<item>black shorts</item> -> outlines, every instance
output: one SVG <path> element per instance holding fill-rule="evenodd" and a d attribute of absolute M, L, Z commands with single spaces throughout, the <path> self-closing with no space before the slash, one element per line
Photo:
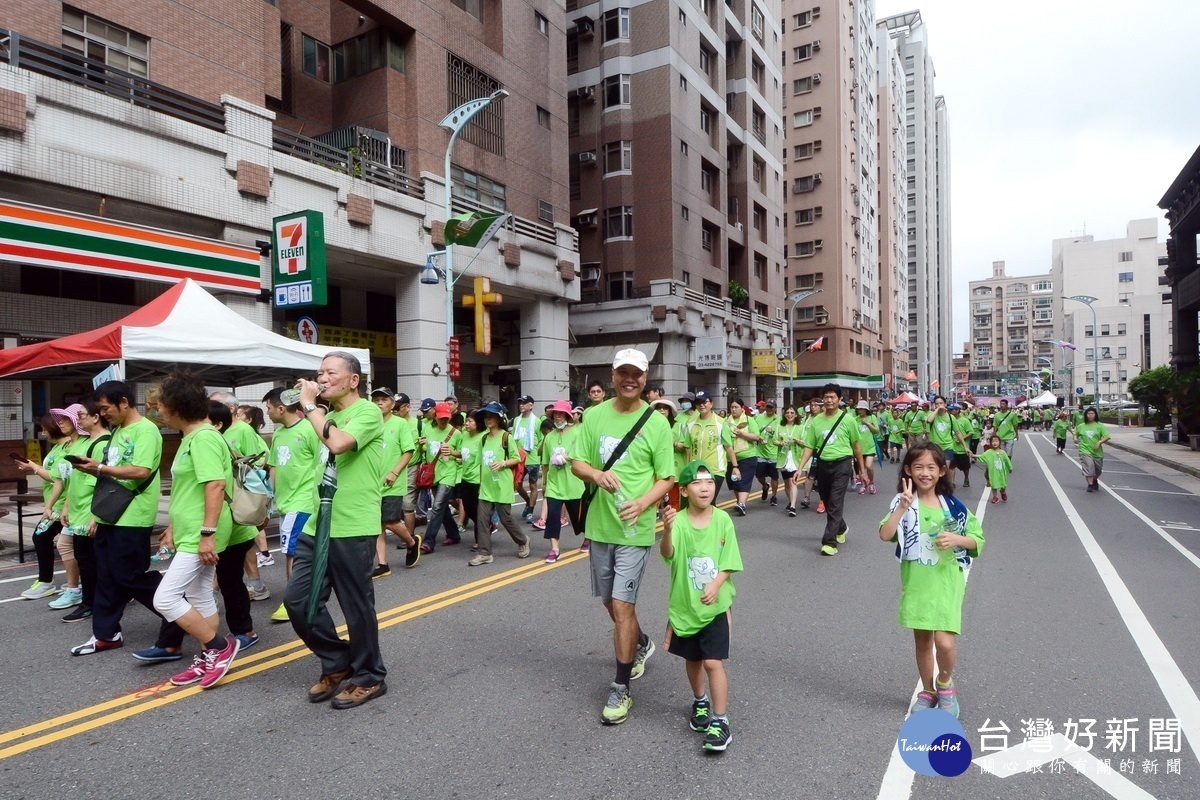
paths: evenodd
<path fill-rule="evenodd" d="M 955 453 L 954 464 L 955 468 L 965 472 L 970 470 L 971 464 L 971 459 L 969 453 Z"/>
<path fill-rule="evenodd" d="M 405 498 L 404 494 L 397 496 L 384 496 L 381 500 L 382 521 L 386 523 L 391 522 L 400 521 L 404 520 Z"/>
<path fill-rule="evenodd" d="M 776 463 L 771 461 L 765 461 L 760 459 L 757 464 L 757 477 L 760 479 L 772 478 L 770 479 L 778 479 L 779 475 L 778 467 Z"/>
<path fill-rule="evenodd" d="M 715 617 L 709 624 L 694 635 L 685 637 L 674 634 L 668 625 L 667 641 L 667 651 L 681 657 L 688 661 L 701 661 L 706 659 L 725 660 L 729 658 L 730 632 L 730 611 L 726 612 Z"/>

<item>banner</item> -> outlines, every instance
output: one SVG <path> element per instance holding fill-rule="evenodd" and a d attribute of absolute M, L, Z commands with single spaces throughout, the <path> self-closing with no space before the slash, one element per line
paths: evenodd
<path fill-rule="evenodd" d="M 275 308 L 315 305 L 327 305 L 327 281 L 325 239 L 322 213 L 317 211 L 303 211 L 274 218 L 271 232 L 273 297 Z"/>
<path fill-rule="evenodd" d="M 697 370 L 716 369 L 727 369 L 726 362 L 727 345 L 725 336 L 718 336 L 714 337 L 699 337 L 695 339 L 695 366 Z"/>

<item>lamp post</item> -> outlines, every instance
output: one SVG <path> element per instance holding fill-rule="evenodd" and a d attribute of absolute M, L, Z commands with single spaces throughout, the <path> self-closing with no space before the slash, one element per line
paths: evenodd
<path fill-rule="evenodd" d="M 451 132 L 444 158 L 444 224 L 448 226 L 452 213 L 452 193 L 451 160 L 453 149 L 459 135 L 473 117 L 493 102 L 508 96 L 509 92 L 500 88 L 487 97 L 470 101 L 455 108 L 439 122 L 439 126 Z M 446 286 L 446 352 L 449 359 L 450 341 L 453 335 L 453 312 L 454 284 L 465 271 L 455 275 L 453 267 L 453 248 L 448 239 L 444 250 L 429 254 L 420 280 L 422 284 L 436 284 L 439 272 L 444 279 Z M 453 395 L 453 380 L 446 369 L 447 395 Z M 440 271 L 436 266 L 434 260 L 439 254 L 445 257 L 445 267 Z M 448 227 L 443 236 L 449 237 Z"/>
<path fill-rule="evenodd" d="M 820 288 L 798 290 L 789 295 L 788 299 L 792 301 L 788 314 L 789 334 L 789 378 L 788 387 L 791 393 L 789 402 L 794 405 L 794 383 L 796 372 L 796 359 L 797 355 L 795 348 L 794 310 L 798 304 L 812 296 L 823 292 Z"/>
<path fill-rule="evenodd" d="M 1094 304 L 1098 301 L 1097 297 L 1086 295 L 1076 295 L 1063 298 L 1083 303 L 1091 309 L 1093 320 L 1093 364 L 1094 404 L 1099 404 L 1099 384 L 1100 378 L 1098 368 L 1099 353 L 1098 340 L 1098 326 L 1096 310 Z"/>
<path fill-rule="evenodd" d="M 919 380 L 923 376 L 924 394 L 927 399 L 931 390 L 930 381 L 928 373 L 928 368 L 933 362 L 931 359 L 922 361 L 921 368 L 921 375 L 918 376 Z"/>

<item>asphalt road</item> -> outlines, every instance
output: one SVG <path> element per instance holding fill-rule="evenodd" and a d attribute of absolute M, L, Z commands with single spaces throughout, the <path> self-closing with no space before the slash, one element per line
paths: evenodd
<path fill-rule="evenodd" d="M 1076 466 L 1039 433 L 1020 441 L 1007 504 L 980 504 L 981 475 L 960 495 L 971 509 L 983 508 L 987 547 L 971 571 L 956 673 L 966 737 L 976 757 L 990 757 L 1003 778 L 974 766 L 955 778 L 915 776 L 893 752 L 917 681 L 910 634 L 894 621 L 900 580 L 891 547 L 875 533 L 894 493 L 896 466 L 882 467 L 877 496 L 848 496 L 849 540 L 835 559 L 817 553 L 824 518 L 808 510 L 795 519 L 757 502 L 737 525 L 746 572 L 737 577 L 730 676 L 733 743 L 724 755 L 704 755 L 685 722 L 691 699 L 681 661 L 661 648 L 634 687 L 634 711 L 626 724 L 608 729 L 597 721 L 613 671 L 610 623 L 590 594 L 586 564 L 573 551 L 553 567 L 539 562 L 546 548 L 538 539 L 531 560 L 518 562 L 512 542 L 497 540 L 495 565 L 471 569 L 465 547 L 445 548 L 375 583 L 390 690 L 387 696 L 351 712 L 308 704 L 303 696 L 319 670 L 287 626 L 266 622 L 283 591 L 283 566 L 263 570 L 274 598 L 254 605 L 264 643 L 240 657 L 225 683 L 210 692 L 162 685 L 179 664 L 144 666 L 129 651 L 152 642 L 157 621 L 140 607 L 127 612 L 125 649 L 76 659 L 66 652 L 89 636 L 88 625 L 63 625 L 43 601 L 2 602 L 26 587 L 28 568 L 0 573 L 0 697 L 0 797 L 191 797 L 604 798 L 630 795 L 659 798 L 994 798 L 1197 797 L 1200 765 L 1193 747 L 1200 742 L 1200 637 L 1193 622 L 1200 610 L 1200 484 L 1127 456 L 1107 458 L 1104 492 L 1086 494 Z M 639 610 L 643 626 L 659 643 L 665 626 L 666 569 L 656 556 L 648 567 Z M 1107 773 L 1087 765 L 1091 778 L 1044 755 L 1049 729 L 1084 744 L 1091 719 L 1091 757 L 1110 763 Z M 1027 750 L 996 754 L 1031 737 Z"/>

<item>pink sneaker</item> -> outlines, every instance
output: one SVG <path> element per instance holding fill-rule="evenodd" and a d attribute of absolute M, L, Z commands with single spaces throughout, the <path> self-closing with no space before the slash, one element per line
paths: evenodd
<path fill-rule="evenodd" d="M 585 538 L 580 548 L 580 553 L 588 553 L 590 549 L 590 541 Z"/>
<path fill-rule="evenodd" d="M 532 524 L 535 529 L 541 530 L 545 530 L 546 526 L 545 518 L 540 518 L 535 521 Z"/>
<path fill-rule="evenodd" d="M 172 685 L 179 686 L 187 686 L 201 681 L 205 674 L 205 660 L 202 655 L 195 656 L 191 666 L 183 671 L 172 676 L 169 681 Z"/>
<path fill-rule="evenodd" d="M 857 491 L 858 495 L 865 495 L 867 491 L 867 487 L 864 485 L 860 485 Z"/>
<path fill-rule="evenodd" d="M 825 504 L 823 502 L 819 502 L 818 506 L 815 513 L 825 513 Z"/>
<path fill-rule="evenodd" d="M 876 494 L 876 487 L 873 483 L 869 485 L 868 490 L 869 494 L 873 494 L 872 495 Z"/>
<path fill-rule="evenodd" d="M 557 562 L 559 555 L 558 551 L 550 551 L 545 558 L 545 563 L 553 564 Z"/>
<path fill-rule="evenodd" d="M 228 672 L 239 649 L 240 645 L 237 639 L 233 636 L 226 636 L 226 647 L 220 650 L 206 650 L 203 655 L 205 662 L 204 674 L 200 682 L 201 689 L 209 689 L 214 687 Z"/>

